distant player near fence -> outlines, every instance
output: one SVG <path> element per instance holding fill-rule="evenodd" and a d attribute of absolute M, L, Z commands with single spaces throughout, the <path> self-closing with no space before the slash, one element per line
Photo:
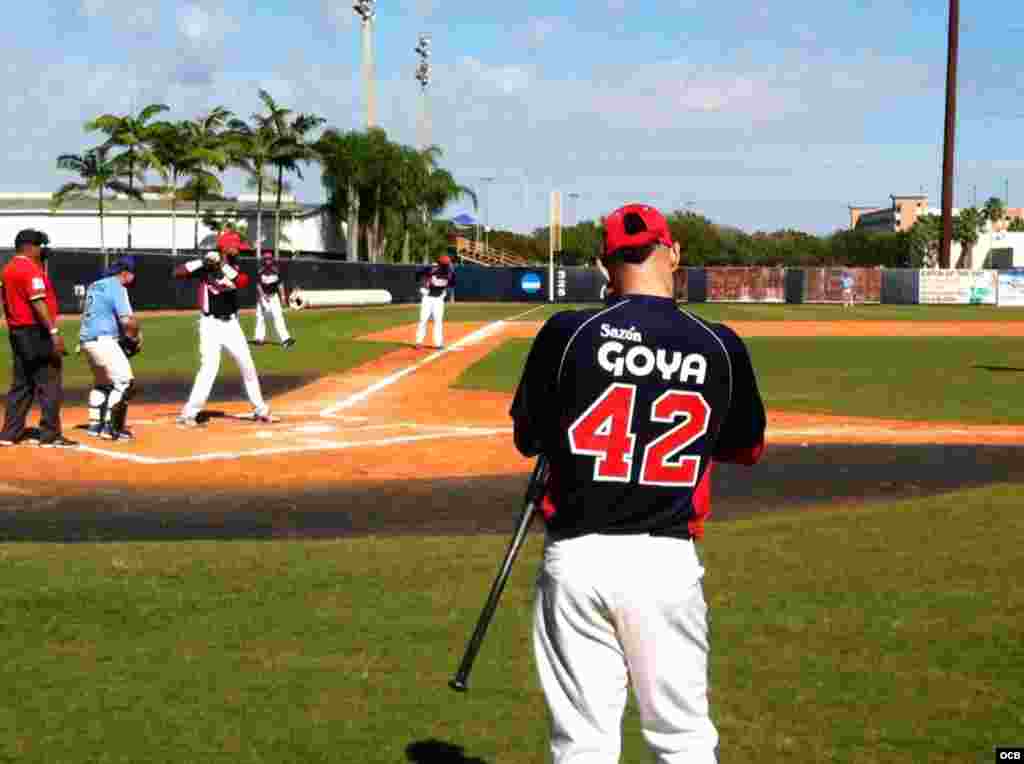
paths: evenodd
<path fill-rule="evenodd" d="M 428 321 L 433 320 L 433 335 L 434 345 L 439 349 L 443 348 L 443 325 L 445 301 L 449 291 L 454 288 L 455 276 L 449 255 L 442 255 L 434 266 L 422 274 L 420 315 L 416 338 L 416 349 L 420 348 L 426 337 L 426 329 Z"/>

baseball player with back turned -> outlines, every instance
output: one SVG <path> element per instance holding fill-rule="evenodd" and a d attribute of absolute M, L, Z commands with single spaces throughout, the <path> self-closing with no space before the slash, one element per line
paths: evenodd
<path fill-rule="evenodd" d="M 448 255 L 442 255 L 431 269 L 425 273 L 420 291 L 422 296 L 419 321 L 416 337 L 416 349 L 420 348 L 425 338 L 428 320 L 433 320 L 433 336 L 434 344 L 438 349 L 443 348 L 443 323 L 445 300 L 449 289 L 454 287 L 455 274 Z"/>
<path fill-rule="evenodd" d="M 267 422 L 275 421 L 263 397 L 259 379 L 245 335 L 238 320 L 238 290 L 246 287 L 249 282 L 248 276 L 240 270 L 235 259 L 243 242 L 237 233 L 229 231 L 218 237 L 218 252 L 209 252 L 201 259 L 193 259 L 175 268 L 175 278 L 197 280 L 200 312 L 199 324 L 200 352 L 200 366 L 189 398 L 177 420 L 178 426 L 195 427 L 199 425 L 198 417 L 208 400 L 219 369 L 222 350 L 226 350 L 238 365 L 248 398 L 254 409 L 253 417 L 256 421 Z"/>
<path fill-rule="evenodd" d="M 695 547 L 709 513 L 712 461 L 756 464 L 764 448 L 765 414 L 747 349 L 733 330 L 680 311 L 673 300 L 673 274 L 681 257 L 663 216 L 651 206 L 631 203 L 605 219 L 603 262 L 610 275 L 615 297 L 605 308 L 558 313 L 546 322 L 533 343 L 512 407 L 516 447 L 526 456 L 545 454 L 551 471 L 541 505 L 546 527 L 546 541 L 535 601 L 533 640 L 540 681 L 550 710 L 552 755 L 555 763 L 613 764 L 621 751 L 621 721 L 630 684 L 638 702 L 644 736 L 657 761 L 666 764 L 710 764 L 716 761 L 718 734 L 709 714 L 708 677 L 709 642 L 707 609 L 702 590 L 703 568 Z"/>
<path fill-rule="evenodd" d="M 126 426 L 128 403 L 135 391 L 133 372 L 124 348 L 134 355 L 142 348 L 142 337 L 138 322 L 133 313 L 126 287 L 134 284 L 136 265 L 134 257 L 127 256 L 114 262 L 103 276 L 88 287 L 81 321 L 79 341 L 94 376 L 95 385 L 88 396 L 89 424 L 87 429 L 88 435 L 116 440 L 133 440 L 134 436 Z"/>
<path fill-rule="evenodd" d="M 288 348 L 296 343 L 290 335 L 285 322 L 282 305 L 286 299 L 280 269 L 271 250 L 263 250 L 258 278 L 258 298 L 256 310 L 256 322 L 253 339 L 255 345 L 264 345 L 268 320 L 273 322 L 275 332 L 283 347 Z"/>

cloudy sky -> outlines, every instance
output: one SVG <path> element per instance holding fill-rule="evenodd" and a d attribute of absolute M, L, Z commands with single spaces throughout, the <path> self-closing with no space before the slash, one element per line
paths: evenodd
<path fill-rule="evenodd" d="M 432 137 L 460 182 L 480 190 L 482 215 L 495 227 L 524 231 L 545 223 L 549 190 L 562 190 L 566 222 L 595 217 L 629 200 L 696 209 L 717 221 L 751 230 L 793 227 L 824 234 L 847 224 L 849 204 L 885 203 L 889 194 L 926 192 L 937 205 L 940 189 L 947 0 L 576 0 L 493 3 L 476 0 L 380 0 L 374 35 L 377 62 L 379 122 L 394 140 L 414 144 L 419 103 L 413 48 L 420 32 L 433 35 Z M 246 117 L 259 108 L 258 87 L 298 111 L 315 112 L 340 129 L 359 128 L 365 120 L 360 74 L 360 36 L 350 0 L 191 0 L 38 0 L 9 6 L 0 33 L 7 71 L 0 85 L 8 113 L 6 155 L 0 178 L 0 191 L 50 191 L 69 178 L 54 168 L 58 153 L 84 151 L 97 141 L 81 124 L 101 112 L 124 113 L 155 101 L 169 104 L 174 118 L 192 118 L 218 104 Z M 1008 180 L 1011 205 L 1024 206 L 1024 20 L 1014 0 L 966 4 L 962 11 L 956 205 L 1003 194 Z M 323 199 L 316 168 L 294 187 L 303 202 Z"/>

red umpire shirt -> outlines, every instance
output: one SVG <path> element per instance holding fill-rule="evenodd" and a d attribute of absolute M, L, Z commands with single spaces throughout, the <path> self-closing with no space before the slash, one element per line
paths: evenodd
<path fill-rule="evenodd" d="M 725 325 L 708 323 L 680 309 L 671 298 L 626 294 L 601 309 L 557 313 L 543 326 L 532 347 L 512 407 L 512 416 L 522 425 L 524 440 L 535 444 L 550 460 L 550 479 L 542 505 L 549 535 L 559 539 L 591 534 L 640 534 L 701 539 L 704 519 L 710 512 L 709 480 L 713 461 L 756 463 L 763 449 L 766 417 L 749 356 L 741 339 Z"/>
<path fill-rule="evenodd" d="M 37 324 L 38 319 L 30 303 L 36 299 L 44 298 L 52 321 L 56 325 L 58 314 L 58 305 L 55 291 L 47 273 L 29 258 L 22 255 L 15 255 L 0 274 L 6 319 L 10 327 L 25 327 Z"/>

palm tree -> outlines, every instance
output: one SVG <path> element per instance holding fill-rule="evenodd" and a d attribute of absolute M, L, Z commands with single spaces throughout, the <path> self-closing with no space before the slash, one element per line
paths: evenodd
<path fill-rule="evenodd" d="M 109 158 L 110 147 L 105 144 L 89 150 L 82 155 L 68 154 L 60 155 L 57 159 L 57 168 L 77 173 L 83 182 L 70 182 L 61 186 L 52 198 L 51 207 L 56 210 L 67 198 L 91 198 L 92 193 L 98 195 L 101 249 L 104 254 L 104 268 L 110 264 L 105 245 L 104 219 L 105 205 L 105 192 L 121 193 L 138 200 L 142 200 L 142 194 L 122 181 L 119 164 L 113 159 Z"/>
<path fill-rule="evenodd" d="M 260 125 L 271 130 L 277 138 L 270 161 L 277 169 L 275 213 L 275 232 L 274 249 L 276 257 L 279 248 L 281 228 L 280 216 L 282 191 L 285 186 L 284 177 L 285 172 L 294 173 L 302 180 L 301 162 L 314 160 L 317 155 L 313 145 L 309 143 L 307 136 L 311 131 L 325 122 L 323 118 L 310 114 L 298 114 L 289 122 L 288 118 L 292 111 L 279 105 L 267 91 L 260 89 L 259 96 L 267 110 L 267 114 L 255 116 Z"/>
<path fill-rule="evenodd" d="M 978 209 L 972 207 L 961 210 L 959 214 L 953 221 L 953 239 L 961 244 L 961 252 L 956 268 L 969 268 L 971 263 L 971 250 L 978 240 L 983 221 L 982 213 Z"/>
<path fill-rule="evenodd" d="M 369 151 L 365 134 L 358 132 L 342 133 L 334 129 L 328 129 L 314 145 L 322 167 L 321 181 L 328 198 L 325 208 L 336 220 L 347 219 L 346 242 L 346 260 L 359 261 L 360 230 L 359 226 L 361 201 L 360 192 L 366 172 Z"/>
<path fill-rule="evenodd" d="M 226 135 L 231 164 L 249 174 L 249 185 L 255 185 L 257 192 L 256 249 L 263 249 L 262 220 L 262 201 L 264 188 L 273 183 L 265 174 L 275 155 L 278 139 L 272 128 L 260 122 L 258 117 L 254 114 L 255 128 L 240 119 L 233 119 L 228 124 L 230 132 Z"/>
<path fill-rule="evenodd" d="M 991 197 L 985 203 L 982 212 L 983 218 L 994 225 L 1004 218 L 1006 211 L 1004 201 L 997 197 Z"/>
<path fill-rule="evenodd" d="M 155 155 L 149 150 L 148 143 L 152 136 L 152 127 L 149 123 L 152 118 L 164 111 L 168 111 L 169 107 L 163 104 L 151 104 L 135 115 L 119 115 L 105 114 L 84 124 L 87 132 L 100 131 L 109 136 L 106 145 L 124 147 L 127 151 L 120 157 L 116 157 L 119 161 L 124 157 L 126 161 L 125 174 L 127 175 L 129 188 L 133 190 L 137 169 L 153 166 L 156 161 Z M 129 211 L 128 219 L 127 244 L 128 249 L 132 250 L 132 216 Z"/>
<path fill-rule="evenodd" d="M 185 174 L 190 178 L 185 190 L 195 200 L 194 243 L 195 250 L 199 250 L 199 239 L 200 203 L 205 198 L 222 195 L 223 191 L 222 182 L 212 170 L 224 171 L 230 162 L 230 143 L 225 138 L 222 131 L 232 113 L 222 106 L 218 106 L 208 113 L 194 120 L 183 123 L 188 135 L 185 154 Z"/>
<path fill-rule="evenodd" d="M 154 126 L 151 138 L 151 148 L 160 164 L 160 173 L 168 187 L 171 204 L 172 229 L 171 244 L 172 254 L 177 255 L 176 234 L 176 207 L 182 191 L 178 184 L 182 176 L 186 175 L 192 161 L 189 150 L 190 131 L 185 123 L 160 122 Z"/>

